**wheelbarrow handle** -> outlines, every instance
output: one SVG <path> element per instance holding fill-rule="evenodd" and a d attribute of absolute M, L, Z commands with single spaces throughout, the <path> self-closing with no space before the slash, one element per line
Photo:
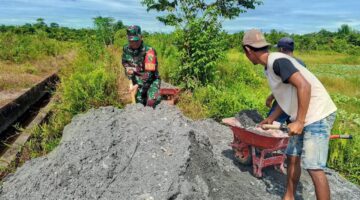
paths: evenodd
<path fill-rule="evenodd" d="M 331 134 L 330 139 L 352 139 L 353 138 L 352 135 L 332 135 Z"/>
<path fill-rule="evenodd" d="M 264 129 L 270 129 L 281 130 L 285 132 L 289 132 L 289 131 L 288 127 L 284 124 L 280 124 L 276 125 L 272 124 L 264 124 L 260 126 Z M 330 139 L 353 139 L 352 135 L 330 135 Z"/>

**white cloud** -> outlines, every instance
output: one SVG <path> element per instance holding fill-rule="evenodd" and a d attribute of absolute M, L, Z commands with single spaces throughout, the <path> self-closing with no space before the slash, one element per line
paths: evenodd
<path fill-rule="evenodd" d="M 166 27 L 155 18 L 159 13 L 154 12 L 146 13 L 146 8 L 141 5 L 139 0 L 0 0 L 0 24 L 22 24 L 26 22 L 34 22 L 36 18 L 40 17 L 45 18 L 46 22 L 56 22 L 64 26 L 79 27 L 87 27 L 92 26 L 92 18 L 99 15 L 108 17 L 112 17 L 118 20 L 122 20 L 126 24 L 140 24 L 145 30 L 154 32 L 173 30 L 169 27 Z M 340 25 L 345 23 L 355 28 L 360 29 L 359 19 L 360 15 L 358 11 L 360 4 L 360 0 L 345 0 L 339 1 L 317 0 L 263 0 L 264 4 L 259 6 L 254 10 L 250 10 L 246 13 L 242 13 L 239 17 L 232 21 L 225 20 L 223 26 L 227 31 L 232 32 L 248 29 L 252 27 L 258 27 L 264 30 L 269 30 L 273 29 L 295 33 L 302 33 L 318 31 L 322 28 L 326 28 L 330 30 L 336 30 Z"/>

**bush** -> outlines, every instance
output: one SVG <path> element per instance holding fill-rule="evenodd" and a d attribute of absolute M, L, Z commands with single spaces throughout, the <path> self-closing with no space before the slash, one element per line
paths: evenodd
<path fill-rule="evenodd" d="M 117 91 L 116 86 L 116 78 L 115 74 L 111 74 L 105 71 L 104 67 L 99 67 L 87 73 L 84 73 L 80 71 L 73 74 L 67 79 L 63 79 L 63 96 L 64 108 L 69 112 L 74 115 L 78 113 L 83 112 L 93 107 L 98 107 L 102 105 L 107 105 L 115 103 L 114 100 L 116 100 L 116 93 L 113 91 Z"/>
<path fill-rule="evenodd" d="M 221 25 L 218 23 L 216 18 L 212 19 L 212 15 L 201 18 L 196 18 L 188 23 L 184 30 L 177 29 L 176 34 L 176 41 L 179 41 L 178 46 L 180 54 L 180 64 L 176 70 L 172 72 L 171 76 L 177 84 L 188 89 L 193 89 L 199 86 L 203 86 L 213 82 L 216 78 L 216 67 L 218 62 L 224 55 L 223 51 L 225 49 L 221 32 Z"/>
<path fill-rule="evenodd" d="M 91 42 L 79 51 L 76 59 L 72 65 L 66 68 L 61 70 L 60 74 L 61 78 L 61 82 L 54 97 L 57 100 L 51 109 L 53 113 L 47 123 L 35 129 L 32 137 L 28 144 L 31 156 L 35 157 L 51 151 L 57 146 L 61 139 L 62 131 L 66 124 L 70 123 L 72 117 L 79 113 L 86 112 L 88 109 L 111 105 L 121 107 L 121 105 L 118 101 L 117 77 L 119 73 L 113 65 L 113 58 L 104 47 L 97 42 Z"/>
<path fill-rule="evenodd" d="M 69 45 L 65 43 L 61 43 L 56 41 L 57 40 L 49 39 L 41 32 L 35 35 L 17 35 L 10 32 L 6 32 L 8 33 L 0 34 L 0 59 L 3 60 L 10 61 L 18 63 L 23 63 L 29 61 L 40 59 L 47 56 L 54 56 L 58 55 L 66 50 Z"/>
<path fill-rule="evenodd" d="M 214 83 L 203 87 L 196 88 L 194 91 L 194 99 L 202 104 L 207 108 L 209 116 L 218 119 L 233 116 L 240 111 L 244 109 L 256 109 L 263 114 L 265 114 L 267 110 L 264 103 L 267 96 L 270 92 L 265 84 L 265 80 L 261 70 L 257 70 L 258 66 L 254 66 L 241 54 L 235 50 L 230 50 L 226 59 L 217 65 L 218 76 Z"/>
<path fill-rule="evenodd" d="M 354 138 L 351 140 L 334 140 L 330 141 L 329 157 L 328 162 L 328 166 L 339 171 L 343 174 L 349 179 L 353 182 L 359 185 L 360 183 L 360 169 L 359 165 L 360 161 L 360 135 L 358 131 L 360 128 L 360 114 L 349 113 L 341 109 L 337 110 L 337 117 L 336 122 L 332 131 L 333 134 L 351 134 Z"/>

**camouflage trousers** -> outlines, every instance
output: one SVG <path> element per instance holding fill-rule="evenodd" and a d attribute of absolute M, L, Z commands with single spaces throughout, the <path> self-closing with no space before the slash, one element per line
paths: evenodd
<path fill-rule="evenodd" d="M 138 84 L 139 86 L 135 97 L 136 101 L 136 103 L 140 103 L 144 105 L 145 106 L 153 107 L 154 108 L 161 102 L 160 87 L 161 80 L 159 79 L 157 79 L 149 85 L 143 84 L 142 80 L 141 79 L 137 79 L 135 84 Z"/>

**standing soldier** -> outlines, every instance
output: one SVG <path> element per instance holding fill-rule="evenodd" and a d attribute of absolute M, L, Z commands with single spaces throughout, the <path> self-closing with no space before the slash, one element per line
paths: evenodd
<path fill-rule="evenodd" d="M 143 42 L 141 34 L 141 27 L 134 25 L 128 27 L 127 32 L 127 36 L 129 43 L 123 47 L 122 64 L 125 69 L 125 73 L 132 83 L 133 87 L 129 90 L 136 90 L 135 99 L 136 103 L 140 103 L 146 106 L 154 107 L 159 104 L 161 100 L 161 97 L 159 93 L 160 85 L 161 81 L 158 70 L 158 64 L 155 51 L 152 47 L 148 46 Z"/>

